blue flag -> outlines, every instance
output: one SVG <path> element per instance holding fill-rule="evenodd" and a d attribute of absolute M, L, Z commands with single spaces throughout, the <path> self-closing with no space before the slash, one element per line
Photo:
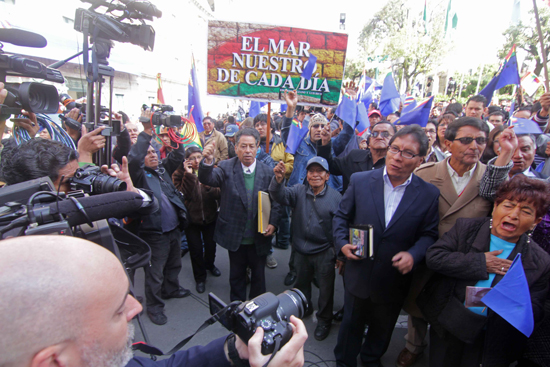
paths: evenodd
<path fill-rule="evenodd" d="M 365 103 L 361 102 L 357 104 L 357 114 L 356 119 L 358 123 L 356 128 L 359 132 L 363 132 L 365 130 L 370 127 L 370 122 L 368 118 L 367 106 Z"/>
<path fill-rule="evenodd" d="M 523 134 L 542 134 L 543 132 L 540 127 L 536 122 L 532 120 L 514 117 L 510 117 L 510 125 L 514 127 L 514 131 L 516 135 Z"/>
<path fill-rule="evenodd" d="M 340 103 L 337 108 L 335 114 L 354 129 L 355 126 L 357 112 L 356 101 L 352 100 L 346 95 L 344 94 Z"/>
<path fill-rule="evenodd" d="M 301 77 L 307 80 L 310 80 L 312 76 L 313 71 L 314 71 L 317 59 L 317 57 L 310 53 L 310 55 L 301 75 Z"/>
<path fill-rule="evenodd" d="M 386 116 L 398 110 L 400 105 L 401 97 L 397 89 L 393 78 L 392 73 L 388 73 L 385 78 L 380 98 L 379 109 L 382 115 Z"/>
<path fill-rule="evenodd" d="M 529 288 L 521 260 L 521 253 L 518 253 L 508 271 L 498 284 L 481 299 L 483 303 L 521 332 L 528 337 L 532 334 L 534 327 L 534 319 Z"/>
<path fill-rule="evenodd" d="M 280 112 L 286 112 L 287 110 L 287 106 L 288 108 L 287 104 L 281 104 L 280 107 Z"/>
<path fill-rule="evenodd" d="M 406 125 L 417 124 L 421 126 L 421 127 L 425 127 L 427 124 L 431 110 L 434 97 L 434 95 L 421 103 L 415 108 L 411 112 L 403 113 L 399 119 L 393 123 L 396 125 Z"/>
<path fill-rule="evenodd" d="M 403 114 L 407 113 L 411 111 L 417 107 L 417 104 L 416 100 L 413 100 L 412 102 L 403 107 L 401 114 Z"/>
<path fill-rule="evenodd" d="M 294 118 L 291 125 L 287 141 L 285 152 L 292 154 L 295 154 L 302 140 L 304 139 L 308 132 L 308 127 L 307 123 L 303 123 L 298 120 Z"/>
<path fill-rule="evenodd" d="M 249 117 L 255 118 L 260 112 L 261 108 L 267 104 L 268 103 L 264 102 L 251 101 L 249 112 Z"/>
<path fill-rule="evenodd" d="M 198 86 L 198 80 L 194 63 L 192 65 L 190 79 L 188 85 L 188 116 L 190 111 L 192 108 L 192 116 L 197 128 L 197 131 L 200 132 L 204 131 L 203 127 L 202 122 L 204 116 L 201 105 L 200 100 L 200 96 Z"/>
<path fill-rule="evenodd" d="M 485 96 L 488 100 L 490 102 L 494 93 L 494 91 L 511 84 L 519 85 L 521 84 L 521 80 L 519 76 L 517 60 L 515 50 L 515 44 L 514 46 L 505 60 L 504 63 L 499 71 L 495 76 L 485 87 L 480 93 L 481 95 Z"/>

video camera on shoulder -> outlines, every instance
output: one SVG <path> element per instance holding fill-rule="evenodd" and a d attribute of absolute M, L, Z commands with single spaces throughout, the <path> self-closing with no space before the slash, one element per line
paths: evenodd
<path fill-rule="evenodd" d="M 279 349 L 289 341 L 293 333 L 289 317 L 293 315 L 298 318 L 302 318 L 308 306 L 306 298 L 300 290 L 295 288 L 286 291 L 276 296 L 272 292 L 265 293 L 251 300 L 244 302 L 237 301 L 227 305 L 211 292 L 209 295 L 210 313 L 213 315 L 221 311 L 225 308 L 229 309 L 219 319 L 220 323 L 227 329 L 238 335 L 244 342 L 248 344 L 248 340 L 253 336 L 257 327 L 261 327 L 264 331 L 264 337 L 261 348 L 262 354 L 267 355 L 275 352 L 276 341 L 279 341 Z"/>
<path fill-rule="evenodd" d="M 152 113 L 151 117 L 151 121 L 154 126 L 164 126 L 168 128 L 180 128 L 183 124 L 183 120 L 181 115 L 177 115 L 174 111 L 172 106 L 168 105 L 158 104 L 152 104 L 151 109 Z M 144 104 L 142 108 L 146 110 L 150 108 Z M 140 122 L 150 122 L 144 120 L 140 117 Z"/>

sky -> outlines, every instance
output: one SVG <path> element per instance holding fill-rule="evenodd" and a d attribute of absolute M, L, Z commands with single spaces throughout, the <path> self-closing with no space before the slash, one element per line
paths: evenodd
<path fill-rule="evenodd" d="M 284 26 L 299 26 L 303 28 L 331 31 L 341 31 L 339 27 L 340 13 L 346 13 L 345 32 L 349 34 L 347 57 L 354 59 L 358 57 L 358 35 L 365 24 L 386 4 L 387 0 L 369 1 L 345 0 L 330 1 L 324 0 L 281 0 L 274 2 L 251 0 L 221 0 L 216 3 L 217 17 L 222 20 L 242 21 L 272 24 Z M 452 0 L 452 9 L 456 10 L 459 19 L 457 30 L 453 37 L 454 47 L 448 58 L 444 62 L 444 67 L 454 71 L 466 71 L 483 63 L 498 63 L 497 53 L 504 41 L 502 34 L 509 25 L 511 19 L 513 0 Z M 422 12 L 425 0 L 408 0 L 407 4 L 418 13 Z M 447 8 L 448 0 L 426 0 L 428 9 L 438 6 Z M 524 16 L 532 6 L 531 0 L 521 0 L 521 11 Z M 262 6 L 258 10 L 258 4 L 274 4 L 267 9 Z"/>

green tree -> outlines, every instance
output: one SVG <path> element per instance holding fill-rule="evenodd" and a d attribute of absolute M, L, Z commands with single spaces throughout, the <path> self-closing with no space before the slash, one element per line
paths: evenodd
<path fill-rule="evenodd" d="M 406 87 L 406 92 L 410 91 L 417 76 L 421 74 L 427 74 L 435 69 L 448 51 L 451 43 L 443 38 L 446 10 L 440 3 L 438 7 L 432 8 L 427 18 L 427 28 L 422 20 L 423 12 L 415 13 L 408 7 L 407 3 L 400 0 L 390 0 L 380 11 L 376 13 L 371 21 L 365 25 L 359 36 L 359 45 L 365 55 L 373 55 L 380 54 L 389 55 L 394 67 L 394 76 L 397 82 L 402 77 Z"/>
<path fill-rule="evenodd" d="M 503 34 L 506 40 L 498 55 L 499 59 L 504 59 L 514 44 L 516 44 L 516 47 L 525 50 L 528 54 L 526 60 L 535 60 L 535 66 L 534 73 L 539 76 L 543 67 L 543 63 L 541 55 L 541 50 L 534 12 L 531 8 L 529 12 L 529 19 L 526 25 L 521 22 L 515 26 L 510 26 Z M 550 54 L 550 47 L 547 46 L 550 44 L 550 8 L 544 4 L 538 6 L 543 38 L 543 42 L 546 49 L 546 55 L 547 61 Z"/>
<path fill-rule="evenodd" d="M 363 68 L 363 63 L 359 61 L 350 59 L 346 59 L 345 67 L 344 78 L 353 80 L 354 81 L 361 76 Z"/>

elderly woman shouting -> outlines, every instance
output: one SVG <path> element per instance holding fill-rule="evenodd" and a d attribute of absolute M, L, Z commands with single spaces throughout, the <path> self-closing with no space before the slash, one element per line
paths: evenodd
<path fill-rule="evenodd" d="M 430 334 L 430 366 L 507 366 L 519 358 L 528 338 L 490 309 L 480 307 L 465 308 L 466 286 L 493 287 L 504 277 L 517 253 L 522 253 L 522 262 L 529 287 L 535 323 L 543 318 L 543 306 L 548 290 L 550 275 L 550 257 L 529 236 L 550 206 L 550 185 L 544 181 L 519 175 L 499 187 L 495 201 L 492 218 L 458 219 L 455 226 L 426 252 L 427 266 L 436 272 L 417 299 L 420 309 L 431 325 Z"/>

